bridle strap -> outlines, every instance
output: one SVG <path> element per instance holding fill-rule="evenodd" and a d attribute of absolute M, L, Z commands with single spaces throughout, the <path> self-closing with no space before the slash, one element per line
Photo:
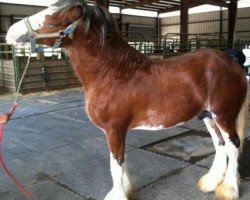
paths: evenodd
<path fill-rule="evenodd" d="M 68 26 L 66 29 L 51 33 L 37 33 L 32 27 L 29 20 L 29 17 L 26 17 L 24 20 L 25 23 L 29 33 L 30 42 L 31 44 L 31 52 L 33 53 L 38 52 L 42 52 L 42 51 L 47 48 L 45 47 L 36 48 L 36 39 L 55 38 L 56 38 L 56 41 L 53 47 L 51 47 L 55 49 L 60 47 L 63 41 L 62 41 L 64 37 L 68 36 L 72 41 L 73 37 L 73 34 L 78 24 L 78 21 L 76 21 Z"/>

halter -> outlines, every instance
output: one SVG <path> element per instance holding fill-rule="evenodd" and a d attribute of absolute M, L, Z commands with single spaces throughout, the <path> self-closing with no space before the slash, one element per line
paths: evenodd
<path fill-rule="evenodd" d="M 29 33 L 29 37 L 31 45 L 31 53 L 41 52 L 45 49 L 49 47 L 36 47 L 36 41 L 37 39 L 52 38 L 56 38 L 56 41 L 52 48 L 54 48 L 55 49 L 60 47 L 63 41 L 63 37 L 64 39 L 67 35 L 72 41 L 73 37 L 73 34 L 78 24 L 78 21 L 76 21 L 63 30 L 57 31 L 59 32 L 49 33 L 37 33 L 32 27 L 30 23 L 29 17 L 28 17 L 24 19 L 24 21 L 25 23 Z"/>

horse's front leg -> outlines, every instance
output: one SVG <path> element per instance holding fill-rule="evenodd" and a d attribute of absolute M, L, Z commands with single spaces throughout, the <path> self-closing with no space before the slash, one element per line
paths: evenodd
<path fill-rule="evenodd" d="M 110 154 L 110 168 L 113 181 L 113 187 L 109 193 L 106 196 L 104 200 L 127 200 L 131 199 L 131 195 L 132 193 L 129 178 L 125 164 L 124 156 L 125 154 L 125 143 L 126 131 L 122 131 L 118 130 L 120 131 L 107 131 L 106 133 L 107 141 L 109 146 Z"/>

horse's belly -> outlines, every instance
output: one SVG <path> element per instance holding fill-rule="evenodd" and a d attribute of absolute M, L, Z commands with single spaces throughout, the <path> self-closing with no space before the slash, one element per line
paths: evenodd
<path fill-rule="evenodd" d="M 166 129 L 182 125 L 185 123 L 183 122 L 180 123 L 178 123 L 172 126 L 161 125 L 151 124 L 150 123 L 146 124 L 147 123 L 143 124 L 142 124 L 132 129 L 145 130 L 156 131 L 164 129 Z"/>
<path fill-rule="evenodd" d="M 147 111 L 142 114 L 142 113 L 138 116 L 134 118 L 132 129 L 149 130 L 155 131 L 173 127 L 183 124 L 186 120 L 181 116 L 175 116 L 166 114 L 166 112 L 153 111 L 151 110 L 149 111 Z"/>
<path fill-rule="evenodd" d="M 195 104 L 191 102 L 185 102 L 183 103 L 181 102 L 176 105 L 180 105 L 178 107 L 172 106 L 173 107 L 167 106 L 163 106 L 159 108 L 155 107 L 154 109 L 149 109 L 137 113 L 133 116 L 133 120 L 130 125 L 131 129 L 153 130 L 159 130 L 173 127 L 181 125 L 194 117 L 202 110 L 202 106 L 198 105 L 200 104 L 195 105 Z"/>

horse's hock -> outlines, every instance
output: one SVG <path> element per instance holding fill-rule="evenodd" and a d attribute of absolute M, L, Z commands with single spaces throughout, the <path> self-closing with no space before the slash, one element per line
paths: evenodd
<path fill-rule="evenodd" d="M 21 88 L 21 92 L 24 93 L 66 88 L 79 87 L 80 83 L 74 72 L 68 59 L 66 55 L 60 50 L 52 50 L 42 53 L 34 53 L 31 58 L 30 65 Z M 5 45 L 6 46 L 1 46 L 0 57 L 0 93 L 10 93 L 16 91 L 18 85 L 24 69 L 26 65 L 27 60 L 29 53 L 29 49 L 21 48 L 17 48 Z"/>

